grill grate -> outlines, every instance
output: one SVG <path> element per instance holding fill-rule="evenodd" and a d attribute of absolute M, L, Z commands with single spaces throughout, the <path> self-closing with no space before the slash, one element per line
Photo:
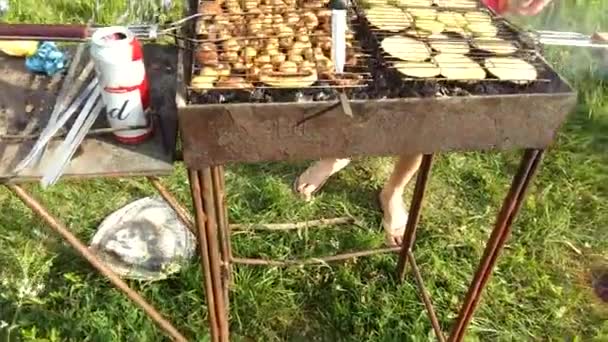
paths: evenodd
<path fill-rule="evenodd" d="M 205 12 L 191 15 L 183 20 L 197 19 L 193 35 L 184 39 L 186 48 L 190 49 L 192 78 L 204 81 L 187 85 L 190 103 L 258 103 L 332 101 L 343 95 L 352 100 L 387 99 L 394 98 L 547 93 L 560 90 L 563 85 L 558 76 L 546 63 L 537 50 L 536 46 L 520 34 L 520 30 L 504 19 L 485 9 L 471 6 L 472 2 L 467 0 L 457 0 L 461 6 L 449 7 L 452 1 L 434 0 L 446 6 L 418 6 L 424 0 L 416 0 L 416 6 L 372 5 L 380 7 L 372 18 L 366 12 L 371 6 L 366 0 L 353 0 L 348 17 L 348 26 L 351 33 L 347 65 L 343 74 L 335 75 L 328 59 L 330 55 L 330 39 L 328 0 L 223 0 L 220 12 L 215 2 L 203 2 L 198 8 L 207 6 Z M 499 55 L 525 60 L 536 72 L 538 77 L 534 81 L 516 79 L 502 80 L 492 75 L 484 64 L 488 58 L 496 57 L 495 53 L 479 49 L 477 45 L 495 42 L 495 37 L 513 45 L 514 50 Z M 437 55 L 443 55 L 440 70 L 436 75 L 421 77 L 407 76 L 398 71 L 404 61 L 403 54 L 411 53 L 406 46 L 392 46 L 390 55 L 382 45 L 383 40 L 394 35 L 409 37 L 423 43 L 429 53 L 424 65 L 437 69 Z M 429 28 L 428 20 L 421 15 L 425 11 L 444 17 L 448 12 L 463 16 L 469 11 L 476 11 L 486 18 L 470 16 L 469 22 L 475 25 L 476 34 L 463 35 L 442 30 L 441 35 L 425 33 L 418 28 Z M 460 74 L 470 68 L 457 59 L 445 61 L 446 57 L 462 54 L 448 49 L 440 53 L 435 47 L 437 43 L 448 44 L 465 44 L 468 48 L 466 56 L 472 60 L 475 68 L 483 70 L 485 78 L 473 80 L 444 76 L 445 64 Z M 308 59 L 303 51 L 300 59 L 307 60 L 306 68 L 294 67 L 279 69 L 280 61 L 293 59 L 284 38 L 291 40 L 291 44 L 299 44 L 293 55 L 297 55 L 300 48 L 313 49 L 313 57 Z M 300 21 L 295 20 L 311 13 L 323 18 L 314 29 L 297 32 Z M 260 56 L 274 56 L 279 53 L 285 57 L 271 57 L 272 79 L 260 79 L 262 67 L 256 59 Z M 496 29 L 495 35 L 483 30 L 485 21 L 491 22 Z M 269 28 L 259 22 L 276 20 L 280 24 Z M 256 8 L 244 10 L 249 2 L 264 4 Z M 229 30 L 221 29 L 227 23 L 238 23 L 238 27 L 232 24 Z M 257 58 L 248 60 L 247 48 Z M 398 17 L 406 19 L 408 25 L 399 24 Z M 238 11 L 230 7 L 236 2 L 240 5 Z M 406 4 L 414 0 L 399 0 Z M 281 26 L 280 21 L 291 24 Z M 210 58 L 212 63 L 204 62 Z"/>
<path fill-rule="evenodd" d="M 554 75 L 544 62 L 536 48 L 523 40 L 518 30 L 506 20 L 483 8 L 427 6 L 416 6 L 400 5 L 396 3 L 379 5 L 363 0 L 356 0 L 354 4 L 355 10 L 364 29 L 369 32 L 372 38 L 369 42 L 377 52 L 379 61 L 391 73 L 393 78 L 397 78 L 406 83 L 435 82 L 474 82 L 483 84 L 501 82 L 508 82 L 535 87 L 542 83 L 549 83 L 554 79 Z M 397 66 L 406 61 L 408 51 L 413 46 L 405 44 L 388 53 L 382 45 L 383 40 L 393 36 L 401 36 L 414 39 L 424 44 L 429 56 L 416 62 L 427 62 L 416 67 L 421 69 L 428 68 L 466 69 L 483 68 L 486 76 L 482 79 L 465 79 L 440 75 L 428 77 L 416 77 L 399 73 Z M 485 60 L 495 57 L 506 57 L 524 60 L 536 71 L 537 77 L 533 80 L 513 78 L 506 80 L 495 77 L 486 69 Z M 497 53 L 482 49 L 483 46 L 491 46 L 496 50 L 502 45 L 511 45 L 513 51 L 507 51 L 504 47 Z M 474 66 L 456 57 L 461 55 L 467 57 L 475 62 Z M 503 69 L 521 70 L 519 65 L 504 65 Z M 443 51 L 435 47 L 441 44 L 450 47 Z M 465 46 L 467 51 L 453 51 L 460 46 Z M 437 62 L 437 55 L 442 55 L 442 63 Z M 403 24 L 404 20 L 410 24 Z M 404 56 L 394 57 L 401 54 Z"/>
<path fill-rule="evenodd" d="M 331 52 L 330 19 L 331 12 L 324 7 L 327 3 L 320 2 L 315 6 L 304 8 L 304 4 L 293 3 L 286 8 L 284 2 L 276 2 L 277 6 L 266 5 L 248 10 L 235 10 L 224 2 L 221 13 L 217 15 L 217 8 L 207 6 L 208 14 L 196 14 L 190 18 L 197 19 L 195 38 L 186 38 L 193 49 L 192 78 L 200 82 L 191 83 L 188 88 L 193 96 L 213 97 L 212 102 L 223 102 L 228 97 L 234 98 L 230 91 L 246 92 L 247 101 L 260 102 L 269 97 L 264 92 L 290 93 L 294 101 L 307 99 L 304 93 L 316 90 L 328 92 L 347 92 L 368 87 L 373 78 L 368 68 L 370 53 L 362 48 L 354 37 L 353 21 L 349 21 L 349 27 L 352 31 L 348 45 L 347 60 L 344 73 L 339 74 L 333 73 L 333 63 L 329 57 Z M 246 2 L 241 7 L 248 7 Z"/>

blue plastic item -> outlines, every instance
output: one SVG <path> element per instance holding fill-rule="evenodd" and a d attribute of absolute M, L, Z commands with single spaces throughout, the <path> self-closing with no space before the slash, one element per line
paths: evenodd
<path fill-rule="evenodd" d="M 37 73 L 43 73 L 49 76 L 51 76 L 65 68 L 67 63 L 66 57 L 64 53 L 58 49 L 54 42 L 42 42 L 39 46 L 35 54 L 26 59 L 26 67 L 31 71 Z"/>

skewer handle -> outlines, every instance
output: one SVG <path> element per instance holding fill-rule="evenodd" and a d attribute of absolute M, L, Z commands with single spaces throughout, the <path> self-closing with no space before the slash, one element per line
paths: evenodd
<path fill-rule="evenodd" d="M 0 39 L 9 40 L 31 39 L 36 40 L 84 40 L 88 38 L 89 34 L 89 29 L 87 25 L 41 24 L 0 24 Z"/>

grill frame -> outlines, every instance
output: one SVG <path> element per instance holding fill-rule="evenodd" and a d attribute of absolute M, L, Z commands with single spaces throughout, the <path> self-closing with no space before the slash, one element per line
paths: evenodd
<path fill-rule="evenodd" d="M 187 41 L 182 41 L 179 54 L 177 106 L 183 149 L 184 161 L 188 168 L 198 169 L 211 165 L 220 165 L 236 162 L 253 162 L 365 156 L 382 156 L 409 153 L 428 153 L 485 150 L 507 150 L 521 148 L 545 148 L 551 144 L 559 128 L 576 103 L 576 94 L 568 83 L 555 72 L 556 85 L 553 92 L 497 95 L 481 95 L 442 97 L 412 97 L 371 100 L 350 100 L 354 117 L 345 115 L 338 101 L 268 103 L 190 104 L 187 87 L 190 83 L 193 50 Z M 190 15 L 198 8 L 198 0 L 189 0 L 185 15 Z M 194 22 L 184 28 L 183 35 L 191 37 L 194 30 Z M 554 70 L 541 58 L 548 70 Z"/>

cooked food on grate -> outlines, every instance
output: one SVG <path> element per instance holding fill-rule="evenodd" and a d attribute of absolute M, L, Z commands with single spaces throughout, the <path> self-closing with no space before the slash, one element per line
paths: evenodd
<path fill-rule="evenodd" d="M 463 37 L 467 38 L 471 36 L 471 33 L 464 28 L 465 27 L 446 26 L 444 30 L 444 32 L 448 32 L 457 34 Z"/>
<path fill-rule="evenodd" d="M 265 72 L 260 74 L 259 79 L 262 83 L 266 84 L 273 87 L 288 88 L 297 88 L 310 87 L 317 81 L 318 77 L 316 72 L 311 70 L 305 73 L 294 75 L 288 75 L 283 72 Z"/>
<path fill-rule="evenodd" d="M 414 22 L 414 28 L 418 30 L 421 30 L 430 32 L 433 34 L 442 33 L 445 27 L 445 25 L 444 24 L 440 22 L 435 20 L 421 19 L 416 19 Z"/>
<path fill-rule="evenodd" d="M 245 0 L 245 2 L 234 0 L 226 0 L 221 8 L 212 15 L 201 17 L 197 24 L 197 38 L 202 41 L 194 54 L 197 66 L 202 67 L 200 75 L 193 77 L 191 86 L 196 89 L 211 88 L 249 88 L 253 82 L 262 82 L 272 86 L 285 87 L 308 86 L 319 78 L 327 80 L 335 79 L 333 62 L 331 58 L 331 10 L 327 9 L 328 0 L 309 0 L 303 4 L 303 8 L 297 8 L 295 0 Z M 346 36 L 346 66 L 354 66 L 357 62 L 357 56 L 353 47 L 354 33 L 349 29 Z M 247 16 L 240 12 L 242 8 L 248 9 Z M 392 7 L 392 11 L 397 11 L 405 16 L 401 10 Z M 258 7 L 253 7 L 253 2 L 259 3 Z"/>
<path fill-rule="evenodd" d="M 434 4 L 439 7 L 456 8 L 477 8 L 478 4 L 478 0 L 434 0 Z"/>
<path fill-rule="evenodd" d="M 470 23 L 483 22 L 491 23 L 493 21 L 492 20 L 491 16 L 487 13 L 480 11 L 469 11 L 464 14 L 465 19 Z"/>
<path fill-rule="evenodd" d="M 205 43 L 200 46 L 195 53 L 195 57 L 200 66 L 216 66 L 219 62 L 218 54 L 216 45 L 212 43 Z"/>
<path fill-rule="evenodd" d="M 469 23 L 466 28 L 473 36 L 478 37 L 495 37 L 498 32 L 498 28 L 490 22 L 480 21 L 482 22 L 477 22 Z"/>
<path fill-rule="evenodd" d="M 519 82 L 533 81 L 533 80 L 537 79 L 537 71 L 535 67 L 522 59 L 509 57 L 492 57 L 485 60 L 485 66 L 489 72 L 501 80 L 507 80 Z"/>
<path fill-rule="evenodd" d="M 513 53 L 517 51 L 517 47 L 513 43 L 500 38 L 492 38 L 488 37 L 486 38 L 478 38 L 473 41 L 474 46 L 479 49 L 490 52 L 500 55 L 501 54 L 508 54 Z"/>
<path fill-rule="evenodd" d="M 396 58 L 407 61 L 424 61 L 430 57 L 430 53 L 429 49 L 425 43 L 415 39 L 399 35 L 391 36 L 384 39 L 381 44 L 382 49 L 388 54 Z"/>
<path fill-rule="evenodd" d="M 386 5 L 388 6 L 375 6 L 365 11 L 365 16 L 370 24 L 382 30 L 394 32 L 403 30 L 409 27 L 411 23 L 411 19 L 410 16 L 399 8 Z"/>
<path fill-rule="evenodd" d="M 464 40 L 454 39 L 442 34 L 436 34 L 428 37 L 429 41 L 428 42 L 431 47 L 436 51 L 442 53 L 463 55 L 469 53 L 470 49 L 468 42 Z"/>
<path fill-rule="evenodd" d="M 362 0 L 361 2 L 366 5 L 370 7 L 379 6 L 385 5 L 386 7 L 388 1 L 386 0 Z"/>
<path fill-rule="evenodd" d="M 393 63 L 393 66 L 397 71 L 406 76 L 421 78 L 428 78 L 435 77 L 440 75 L 440 69 L 435 63 L 431 62 L 414 62 L 401 61 Z"/>
<path fill-rule="evenodd" d="M 214 83 L 219 77 L 217 69 L 213 67 L 203 67 L 199 73 L 199 75 L 194 76 L 191 81 L 191 87 L 194 89 L 208 89 L 214 87 Z"/>
<path fill-rule="evenodd" d="M 460 13 L 451 11 L 442 11 L 437 14 L 437 20 L 443 23 L 447 26 L 452 27 L 465 27 L 468 23 L 467 19 Z"/>
<path fill-rule="evenodd" d="M 222 88 L 243 89 L 253 89 L 253 84 L 247 81 L 245 78 L 241 77 L 231 76 L 225 77 L 220 77 L 218 81 L 214 84 L 216 88 Z"/>
<path fill-rule="evenodd" d="M 433 2 L 432 0 L 398 0 L 398 2 L 399 6 L 410 7 L 415 7 L 413 6 L 422 7 L 428 7 L 432 6 Z"/>
<path fill-rule="evenodd" d="M 449 79 L 456 80 L 478 80 L 485 79 L 486 73 L 480 65 L 469 57 L 463 55 L 445 54 L 437 54 L 434 58 L 440 69 L 441 75 Z"/>
<path fill-rule="evenodd" d="M 410 15 L 416 19 L 424 19 L 435 20 L 437 17 L 437 10 L 433 8 L 407 8 L 406 10 Z"/>
<path fill-rule="evenodd" d="M 424 38 L 428 37 L 432 35 L 432 33 L 427 31 L 421 30 L 412 29 L 408 29 L 405 33 L 407 35 L 412 36 L 418 38 Z"/>

